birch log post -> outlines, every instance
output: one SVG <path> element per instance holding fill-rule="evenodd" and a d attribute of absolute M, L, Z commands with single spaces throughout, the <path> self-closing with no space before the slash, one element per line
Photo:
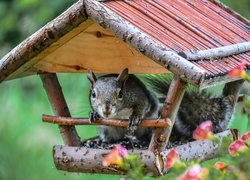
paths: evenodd
<path fill-rule="evenodd" d="M 161 114 L 161 118 L 166 118 L 170 119 L 171 123 L 174 124 L 176 116 L 183 96 L 187 85 L 187 83 L 183 81 L 179 78 L 175 76 L 172 81 L 169 88 L 165 102 L 164 102 Z M 159 152 L 163 151 L 166 147 L 168 141 L 172 130 L 173 125 L 172 127 L 166 128 L 156 128 L 154 131 L 150 144 L 150 150 L 156 153 Z"/>
<path fill-rule="evenodd" d="M 176 116 L 182 99 L 187 85 L 187 83 L 183 81 L 178 77 L 175 76 L 172 81 L 169 88 L 165 102 L 164 102 L 161 114 L 162 119 L 163 118 L 170 119 L 171 122 L 174 126 Z M 171 134 L 173 126 L 166 128 L 156 128 L 154 129 L 149 148 L 155 155 L 156 163 L 157 161 L 156 166 L 158 170 L 159 174 L 162 174 L 164 164 L 162 164 L 162 156 L 160 156 L 160 152 L 164 151 L 166 147 L 169 140 L 169 138 Z"/>
<path fill-rule="evenodd" d="M 207 59 L 218 59 L 218 58 L 230 56 L 239 54 L 244 53 L 250 51 L 250 42 L 243 42 L 245 43 L 240 43 L 227 46 L 220 47 L 206 50 L 196 51 L 198 50 L 192 50 L 178 53 L 180 55 L 186 59 L 192 61 Z"/>
<path fill-rule="evenodd" d="M 117 166 L 112 166 L 104 167 L 102 164 L 103 157 L 110 152 L 110 150 L 100 149 L 94 149 L 82 147 L 75 147 L 55 145 L 53 149 L 53 156 L 55 165 L 58 170 L 69 171 L 67 172 L 88 173 L 116 174 L 120 175 L 127 173 L 121 169 Z M 216 144 L 209 140 L 205 140 L 201 141 L 195 141 L 175 147 L 179 155 L 179 159 L 184 161 L 188 161 L 193 160 L 198 158 L 202 161 L 210 159 L 217 157 L 217 151 L 220 144 Z M 156 177 L 160 176 L 156 167 L 155 155 L 149 150 L 128 150 L 129 153 L 138 154 L 142 162 L 145 163 L 144 170 L 145 174 L 152 173 Z M 233 138 L 229 130 L 224 132 L 214 135 L 220 138 L 227 136 Z M 165 150 L 160 154 L 163 158 L 164 163 L 166 160 L 166 156 L 170 150 Z M 163 174 L 167 173 L 170 169 L 164 169 Z"/>

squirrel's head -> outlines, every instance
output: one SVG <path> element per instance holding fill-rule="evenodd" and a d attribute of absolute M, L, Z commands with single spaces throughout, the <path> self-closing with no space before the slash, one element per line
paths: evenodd
<path fill-rule="evenodd" d="M 92 108 L 101 116 L 105 118 L 113 118 L 122 106 L 123 103 L 124 87 L 129 75 L 128 72 L 128 68 L 125 68 L 118 76 L 116 75 L 109 75 L 103 76 L 97 79 L 94 73 L 89 69 L 88 68 L 88 72 L 87 77 L 90 82 L 90 92 L 89 96 Z"/>

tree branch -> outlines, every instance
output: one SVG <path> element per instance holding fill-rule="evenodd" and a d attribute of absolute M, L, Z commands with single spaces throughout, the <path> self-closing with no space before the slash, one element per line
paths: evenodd
<path fill-rule="evenodd" d="M 175 76 L 171 83 L 162 109 L 161 116 L 164 118 L 170 119 L 172 125 L 173 123 L 174 125 L 175 121 L 176 115 L 179 109 L 180 104 L 186 88 L 187 84 L 179 78 Z M 154 152 L 156 154 L 159 152 L 163 151 L 165 149 L 169 139 L 172 129 L 172 127 L 168 128 L 155 128 L 154 131 L 150 144 L 150 150 Z"/>
<path fill-rule="evenodd" d="M 42 118 L 43 122 L 46 122 L 55 124 L 72 126 L 73 125 L 97 125 L 116 126 L 127 127 L 128 125 L 128 120 L 122 120 L 108 119 L 104 119 L 96 120 L 95 122 L 91 123 L 90 123 L 88 118 L 73 118 L 60 116 L 56 116 L 42 115 Z M 169 119 L 160 119 L 158 120 L 142 120 L 139 126 L 148 127 L 169 127 L 173 125 Z"/>

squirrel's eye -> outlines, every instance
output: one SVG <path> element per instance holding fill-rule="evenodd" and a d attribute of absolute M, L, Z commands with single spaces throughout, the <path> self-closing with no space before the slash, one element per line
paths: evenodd
<path fill-rule="evenodd" d="M 96 94 L 94 90 L 93 90 L 91 94 L 92 96 L 92 98 L 96 98 Z"/>
<path fill-rule="evenodd" d="M 119 90 L 118 95 L 118 99 L 121 100 L 123 99 L 123 95 L 122 90 Z"/>

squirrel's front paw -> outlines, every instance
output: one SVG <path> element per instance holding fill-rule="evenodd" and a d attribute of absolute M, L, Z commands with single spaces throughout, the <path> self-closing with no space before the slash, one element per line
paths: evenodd
<path fill-rule="evenodd" d="M 129 123 L 128 127 L 127 127 L 129 132 L 132 133 L 137 129 L 138 125 L 141 121 L 141 117 L 140 116 L 132 115 L 131 115 L 129 119 Z"/>
<path fill-rule="evenodd" d="M 101 117 L 98 113 L 94 111 L 90 111 L 89 114 L 89 122 L 91 123 L 101 118 Z"/>

